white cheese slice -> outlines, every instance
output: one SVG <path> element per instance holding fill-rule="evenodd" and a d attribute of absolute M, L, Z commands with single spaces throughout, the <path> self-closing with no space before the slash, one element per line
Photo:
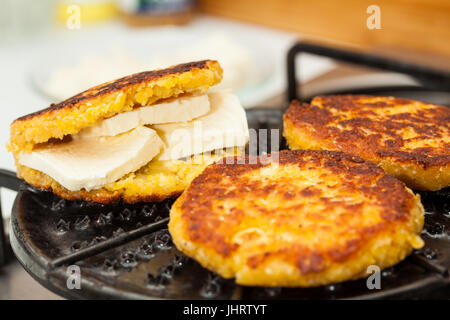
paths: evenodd
<path fill-rule="evenodd" d="M 223 91 L 209 93 L 210 105 L 211 109 L 209 113 L 192 121 L 181 123 L 160 124 L 152 126 L 158 133 L 164 142 L 166 146 L 162 153 L 158 157 L 159 160 L 174 160 L 186 157 L 195 154 L 203 153 L 219 149 L 245 146 L 249 139 L 249 134 L 246 116 L 245 112 L 237 97 L 230 92 Z"/>
<path fill-rule="evenodd" d="M 197 96 L 185 96 L 149 106 L 140 107 L 134 110 L 118 114 L 110 118 L 103 120 L 94 126 L 82 130 L 78 135 L 83 137 L 96 136 L 113 136 L 125 132 L 142 125 L 168 123 L 189 121 L 208 113 L 210 109 L 210 103 L 207 95 L 201 95 Z"/>
<path fill-rule="evenodd" d="M 23 165 L 45 173 L 69 190 L 74 191 L 82 189 L 90 190 L 98 188 L 108 183 L 114 182 L 126 174 L 135 171 L 153 159 L 163 148 L 163 143 L 155 131 L 149 128 L 141 126 L 133 130 L 114 137 L 94 137 L 84 138 L 76 137 L 68 142 L 53 145 L 28 153 L 21 153 L 18 162 Z"/>

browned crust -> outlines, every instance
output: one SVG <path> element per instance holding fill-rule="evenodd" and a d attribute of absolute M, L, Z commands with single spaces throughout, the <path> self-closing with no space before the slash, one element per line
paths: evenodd
<path fill-rule="evenodd" d="M 182 190 L 165 194 L 137 194 L 129 195 L 120 191 L 112 191 L 104 189 L 98 189 L 94 191 L 87 191 L 83 190 L 74 192 L 68 190 L 62 187 L 58 188 L 51 187 L 43 188 L 38 184 L 35 185 L 29 184 L 36 188 L 50 191 L 63 199 L 74 201 L 75 200 L 100 203 L 103 204 L 115 204 L 121 202 L 131 204 L 143 202 L 160 202 L 166 199 L 178 196 L 182 193 Z"/>
<path fill-rule="evenodd" d="M 144 194 L 135 194 L 131 196 L 125 193 L 118 191 L 111 191 L 104 189 L 97 189 L 95 192 L 81 191 L 72 192 L 62 187 L 60 188 L 54 188 L 50 187 L 46 188 L 40 187 L 40 184 L 29 184 L 36 188 L 50 191 L 61 198 L 72 201 L 78 200 L 81 201 L 94 202 L 104 204 L 115 204 L 121 202 L 132 204 L 143 202 L 160 202 L 169 198 L 179 196 L 182 192 L 182 190 L 166 194 L 150 194 L 152 195 Z"/>
<path fill-rule="evenodd" d="M 74 108 L 78 105 L 87 101 L 109 93 L 122 90 L 133 85 L 150 82 L 164 77 L 168 75 L 172 75 L 189 72 L 195 69 L 201 69 L 209 67 L 209 66 L 216 61 L 208 60 L 180 64 L 169 68 L 138 73 L 123 77 L 119 79 L 102 84 L 89 89 L 57 104 L 52 104 L 47 108 L 35 112 L 18 118 L 13 122 L 24 121 L 46 113 L 51 113 L 66 108 Z"/>
<path fill-rule="evenodd" d="M 174 189 L 170 192 L 164 193 L 142 193 L 136 192 L 131 194 L 124 189 L 116 190 L 109 190 L 105 188 L 101 188 L 88 191 L 83 189 L 78 191 L 70 191 L 62 186 L 50 177 L 43 173 L 24 166 L 19 166 L 17 171 L 26 173 L 26 182 L 30 185 L 36 188 L 49 191 L 64 199 L 73 201 L 76 200 L 101 203 L 102 204 L 113 204 L 121 202 L 129 203 L 130 204 L 142 202 L 159 202 L 169 198 L 177 196 L 181 194 L 183 190 L 181 187 L 179 190 Z M 33 175 L 29 173 L 33 171 Z"/>
<path fill-rule="evenodd" d="M 216 163 L 209 166 L 196 178 L 178 200 L 175 206 L 180 210 L 179 216 L 183 223 L 184 241 L 189 241 L 207 251 L 212 250 L 225 258 L 229 257 L 239 249 L 239 245 L 230 241 L 230 236 L 256 217 L 266 220 L 273 219 L 272 224 L 281 228 L 290 226 L 297 221 L 295 217 L 300 213 L 310 222 L 318 222 L 328 219 L 327 214 L 343 210 L 345 214 L 340 214 L 334 217 L 333 226 L 339 229 L 339 236 L 335 243 L 319 249 L 308 247 L 301 243 L 291 244 L 287 246 L 254 254 L 247 261 L 247 265 L 254 270 L 268 259 L 278 259 L 296 265 L 302 274 L 317 273 L 325 270 L 330 263 L 342 263 L 353 258 L 364 249 L 369 241 L 382 234 L 388 234 L 409 223 L 411 212 L 416 204 L 416 199 L 403 183 L 387 174 L 377 166 L 358 157 L 339 152 L 302 150 L 290 151 L 279 152 L 279 166 L 297 166 L 299 171 L 319 167 L 323 172 L 323 181 L 327 181 L 330 174 L 338 176 L 340 180 L 338 186 L 330 186 L 329 190 L 336 188 L 346 194 L 361 194 L 375 204 L 380 218 L 376 223 L 367 223 L 361 213 L 364 203 L 349 204 L 337 199 L 327 197 L 327 193 L 322 189 L 310 186 L 303 190 L 297 190 L 290 176 L 279 176 L 274 180 L 258 178 L 258 170 L 269 166 L 260 162 L 253 164 L 230 164 L 224 161 L 225 165 Z M 277 197 L 283 201 L 293 201 L 288 208 L 277 207 L 276 211 L 257 205 L 249 199 L 266 199 L 276 191 Z M 304 198 L 319 202 L 323 207 L 322 211 L 303 213 L 303 207 L 294 200 Z M 229 204 L 225 217 L 222 205 L 217 206 L 217 202 Z M 238 207 L 238 202 L 248 200 L 250 206 Z M 246 163 L 250 162 L 247 155 Z M 352 227 L 348 226 L 352 220 Z"/>
<path fill-rule="evenodd" d="M 435 166 L 444 166 L 450 164 L 450 143 L 444 141 L 450 137 L 450 108 L 442 106 L 428 104 L 408 99 L 403 99 L 391 97 L 376 97 L 364 95 L 341 95 L 337 96 L 324 96 L 314 98 L 310 104 L 293 101 L 283 117 L 284 121 L 301 130 L 306 132 L 328 149 L 361 155 L 366 159 L 373 160 L 373 158 L 389 158 L 399 162 L 416 164 L 424 168 Z M 415 112 L 405 112 L 394 114 L 381 114 L 386 110 L 409 105 L 414 108 Z M 422 147 L 410 147 L 405 145 L 412 142 L 420 144 L 428 141 L 438 144 L 434 146 Z M 414 141 L 404 137 L 405 130 L 412 130 L 415 134 Z"/>

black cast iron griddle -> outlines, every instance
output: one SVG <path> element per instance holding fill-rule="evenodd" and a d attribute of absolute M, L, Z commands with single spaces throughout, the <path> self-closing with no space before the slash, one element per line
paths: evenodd
<path fill-rule="evenodd" d="M 85 299 L 105 298 L 146 299 L 287 299 L 410 298 L 431 297 L 450 298 L 450 193 L 448 189 L 437 192 L 421 192 L 422 200 L 426 210 L 425 227 L 422 236 L 426 243 L 425 247 L 397 265 L 381 272 L 381 289 L 368 290 L 365 279 L 314 288 L 279 288 L 245 287 L 236 285 L 233 280 L 226 280 L 203 268 L 176 249 L 166 228 L 170 207 L 175 199 L 170 199 L 160 203 L 144 203 L 133 205 L 118 205 L 112 206 L 64 200 L 48 192 L 37 190 L 23 183 L 14 203 L 11 221 L 11 245 L 17 257 L 26 270 L 44 286 L 66 298 Z M 250 128 L 261 129 L 280 129 L 282 110 L 253 109 L 246 112 Z M 81 289 L 67 289 L 68 269 L 69 265 L 78 265 L 81 271 Z"/>

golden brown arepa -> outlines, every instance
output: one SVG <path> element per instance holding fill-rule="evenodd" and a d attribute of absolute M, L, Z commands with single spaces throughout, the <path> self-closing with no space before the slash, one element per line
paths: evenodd
<path fill-rule="evenodd" d="M 270 163 L 246 156 L 244 165 L 235 158 L 232 162 L 227 160 L 209 165 L 190 185 L 175 202 L 170 213 L 169 230 L 178 249 L 196 260 L 202 265 L 226 278 L 235 278 L 238 284 L 262 286 L 311 287 L 368 276 L 367 266 L 376 265 L 382 269 L 394 265 L 410 254 L 412 250 L 423 246 L 420 234 L 423 226 L 424 212 L 419 196 L 414 195 L 402 182 L 387 174 L 374 164 L 359 157 L 332 151 L 286 150 L 272 155 Z"/>
<path fill-rule="evenodd" d="M 426 190 L 437 190 L 450 186 L 450 108 L 402 98 L 353 95 L 315 97 L 310 104 L 294 101 L 283 116 L 284 126 L 283 134 L 290 149 L 312 149 L 341 151 L 360 156 L 365 159 L 376 163 L 386 171 L 404 182 L 413 189 Z"/>

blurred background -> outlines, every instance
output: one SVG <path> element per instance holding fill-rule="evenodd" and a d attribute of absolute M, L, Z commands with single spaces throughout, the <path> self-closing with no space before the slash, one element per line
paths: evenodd
<path fill-rule="evenodd" d="M 341 47 L 359 52 L 381 55 L 420 66 L 450 72 L 450 0 L 321 0 L 91 0 L 66 1 L 62 0 L 0 0 L 0 90 L 1 96 L 0 139 L 4 145 L 9 137 L 9 124 L 17 117 L 41 109 L 65 99 L 94 85 L 136 72 L 169 66 L 177 63 L 203 59 L 217 59 L 223 66 L 224 78 L 220 86 L 235 91 L 245 108 L 261 107 L 284 108 L 288 103 L 286 96 L 286 55 L 289 48 L 299 40 L 310 41 L 331 47 Z M 343 87 L 358 88 L 361 84 L 373 86 L 418 86 L 417 80 L 404 75 L 351 66 L 331 59 L 303 53 L 299 59 L 298 81 L 302 81 L 302 93 L 309 95 L 332 91 Z M 7 277 L 0 273 L 0 289 L 0 298 L 56 298 L 30 279 L 21 268 L 9 267 Z M 12 157 L 3 146 L 0 150 L 0 168 L 15 170 Z M 10 213 L 14 193 L 2 189 L 2 205 L 4 218 Z M 449 88 L 441 88 L 433 94 L 433 102 L 447 104 Z"/>

